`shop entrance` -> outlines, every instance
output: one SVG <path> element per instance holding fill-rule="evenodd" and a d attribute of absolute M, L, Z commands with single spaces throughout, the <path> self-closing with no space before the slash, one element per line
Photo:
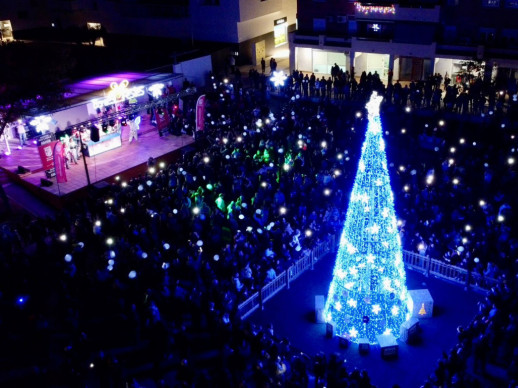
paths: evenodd
<path fill-rule="evenodd" d="M 376 72 L 379 74 L 381 81 L 386 82 L 388 79 L 388 75 L 390 55 L 386 54 L 382 54 L 362 53 L 361 52 L 356 54 L 354 62 L 355 70 L 355 76 L 359 77 L 364 70 L 368 74 L 369 72 L 373 74 Z"/>
<path fill-rule="evenodd" d="M 256 42 L 254 44 L 254 48 L 252 54 L 253 54 L 252 58 L 252 62 L 254 66 L 256 66 L 260 63 L 262 58 L 266 58 L 265 45 L 265 40 L 260 40 L 262 41 Z"/>

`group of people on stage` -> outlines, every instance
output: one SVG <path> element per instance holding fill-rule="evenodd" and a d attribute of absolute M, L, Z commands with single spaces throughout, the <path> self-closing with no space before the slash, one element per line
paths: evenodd
<path fill-rule="evenodd" d="M 62 132 L 63 136 L 59 136 L 59 131 L 56 137 L 63 143 L 64 154 L 66 162 L 66 168 L 69 168 L 70 164 L 78 164 L 78 161 L 81 157 L 81 139 L 84 146 L 90 141 L 96 141 L 91 130 L 95 130 L 99 133 L 109 134 L 112 133 L 118 133 L 122 136 L 122 121 L 118 119 L 102 126 L 100 125 L 94 129 L 87 129 L 81 128 L 81 130 L 74 128 L 70 134 L 66 132 Z M 28 145 L 28 136 L 29 130 L 25 121 L 21 119 L 19 119 L 7 125 L 4 134 L 8 139 L 11 137 L 18 137 L 19 141 L 19 150 Z M 141 118 L 137 115 L 131 115 L 127 121 L 129 129 L 129 135 L 128 140 L 130 144 L 134 141 L 138 141 L 138 132 L 140 128 Z"/>
<path fill-rule="evenodd" d="M 106 134 L 117 133 L 122 137 L 122 122 L 118 119 L 111 122 L 105 127 L 100 125 L 95 128 L 82 130 L 80 131 L 76 129 L 73 130 L 71 136 L 66 135 L 60 139 L 64 146 L 63 149 L 65 160 L 67 170 L 70 168 L 70 164 L 78 164 L 78 161 L 81 157 L 81 143 L 86 147 L 89 141 L 95 141 L 94 137 L 92 137 L 92 129 Z M 127 120 L 127 124 L 129 127 L 129 133 L 128 142 L 138 141 L 138 133 L 140 126 L 141 119 L 140 116 L 132 116 Z"/>

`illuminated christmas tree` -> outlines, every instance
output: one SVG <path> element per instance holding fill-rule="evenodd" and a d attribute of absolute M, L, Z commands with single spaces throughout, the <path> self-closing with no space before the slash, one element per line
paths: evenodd
<path fill-rule="evenodd" d="M 391 333 L 398 339 L 401 324 L 410 317 L 409 297 L 406 285 L 406 276 L 402 256 L 401 242 L 398 232 L 394 206 L 394 199 L 390 184 L 379 107 L 383 98 L 374 92 L 366 106 L 369 120 L 365 139 L 341 237 L 333 274 L 325 306 L 324 315 L 326 321 L 334 324 L 336 334 L 350 337 L 351 341 L 356 342 L 361 338 L 366 338 L 372 344 L 377 343 L 376 335 Z"/>

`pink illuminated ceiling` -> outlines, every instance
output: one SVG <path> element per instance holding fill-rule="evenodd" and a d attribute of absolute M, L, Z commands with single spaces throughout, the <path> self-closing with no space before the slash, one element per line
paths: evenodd
<path fill-rule="evenodd" d="M 120 73 L 105 75 L 76 82 L 67 86 L 68 90 L 66 98 L 76 97 L 80 95 L 93 93 L 107 89 L 109 89 L 112 82 L 120 83 L 123 80 L 128 80 L 130 84 L 138 80 L 148 78 L 151 74 L 130 72 L 123 72 L 125 73 Z"/>
<path fill-rule="evenodd" d="M 118 84 L 124 80 L 129 81 L 129 86 L 140 85 L 148 85 L 161 82 L 165 84 L 168 81 L 179 76 L 178 74 L 158 73 L 121 72 L 112 74 L 95 77 L 72 83 L 66 86 L 68 91 L 64 94 L 68 104 L 73 105 L 86 102 L 95 98 L 104 97 L 105 93 L 110 89 L 110 85 L 114 82 Z"/>

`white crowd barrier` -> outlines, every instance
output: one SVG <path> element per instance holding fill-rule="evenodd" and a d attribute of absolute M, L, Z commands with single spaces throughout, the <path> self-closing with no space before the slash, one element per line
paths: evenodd
<path fill-rule="evenodd" d="M 442 261 L 418 254 L 418 253 L 407 251 L 403 251 L 403 260 L 407 268 L 424 274 L 428 276 L 432 275 L 451 282 L 471 288 L 478 292 L 485 292 L 498 284 L 500 280 L 489 277 L 487 277 L 476 272 L 471 272 L 464 268 L 456 266 L 450 265 Z"/>
<path fill-rule="evenodd" d="M 417 272 L 420 272 L 424 274 L 428 275 L 429 263 L 429 258 L 421 255 L 417 253 L 403 250 L 403 260 L 406 267 Z"/>
<path fill-rule="evenodd" d="M 289 289 L 290 283 L 296 279 L 306 271 L 314 268 L 314 264 L 320 260 L 326 255 L 336 250 L 340 235 L 332 235 L 324 241 L 319 242 L 313 249 L 309 255 L 304 256 L 279 275 L 272 281 L 264 286 L 261 291 L 254 294 L 238 306 L 238 313 L 241 319 L 245 319 L 257 309 L 264 306 L 264 303 L 271 298 L 285 287 Z M 427 276 L 433 275 L 438 278 L 471 288 L 479 292 L 485 292 L 499 283 L 497 279 L 489 278 L 474 272 L 469 272 L 467 269 L 447 264 L 441 261 L 409 251 L 403 250 L 403 260 L 406 268 L 423 274 Z"/>
<path fill-rule="evenodd" d="M 261 290 L 261 302 L 264 303 L 271 298 L 285 287 L 287 286 L 287 271 L 283 271 L 282 273 L 277 276 L 274 280 L 264 286 Z"/>
<path fill-rule="evenodd" d="M 462 284 L 466 284 L 468 276 L 468 272 L 466 269 L 459 267 L 450 265 L 444 262 L 434 259 L 429 259 L 429 275 L 433 275 L 450 281 L 455 283 Z"/>
<path fill-rule="evenodd" d="M 293 265 L 288 268 L 288 279 L 289 283 L 297 278 L 309 268 L 312 266 L 314 259 L 312 254 L 310 254 L 300 259 Z"/>
<path fill-rule="evenodd" d="M 296 279 L 308 269 L 313 269 L 314 264 L 324 257 L 327 254 L 335 250 L 337 238 L 336 236 L 331 236 L 324 241 L 319 242 L 308 255 L 304 256 L 279 275 L 272 281 L 264 286 L 261 291 L 254 294 L 238 306 L 238 313 L 241 319 L 245 319 L 258 308 L 263 306 L 266 301 L 271 298 L 285 287 L 289 288 L 290 283 Z"/>
<path fill-rule="evenodd" d="M 245 319 L 257 309 L 261 307 L 260 294 L 261 293 L 257 292 L 250 297 L 246 300 L 240 304 L 239 303 L 238 309 L 241 319 Z"/>

